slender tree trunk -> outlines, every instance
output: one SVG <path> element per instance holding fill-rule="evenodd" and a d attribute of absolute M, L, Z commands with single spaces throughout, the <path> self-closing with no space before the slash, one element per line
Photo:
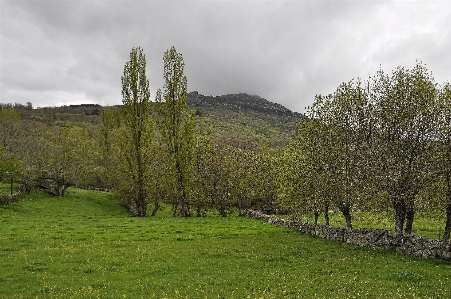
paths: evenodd
<path fill-rule="evenodd" d="M 183 175 L 181 169 L 180 164 L 178 160 L 176 160 L 176 169 L 178 181 L 179 193 L 180 198 L 179 196 L 181 210 L 180 213 L 182 217 L 189 217 L 191 216 L 189 206 L 186 199 L 186 196 L 183 184 Z"/>
<path fill-rule="evenodd" d="M 137 181 L 138 193 L 135 202 L 139 218 L 140 217 L 144 217 L 148 214 L 147 213 L 146 192 L 144 188 L 144 171 L 142 163 L 141 149 L 139 144 L 141 140 L 141 134 L 142 133 L 138 132 L 138 137 L 136 138 L 135 149 L 137 161 L 137 178 L 136 176 Z"/>
<path fill-rule="evenodd" d="M 406 206 L 406 216 L 405 233 L 407 234 L 411 234 L 412 232 L 413 223 L 414 219 L 415 212 L 413 199 L 410 199 Z"/>
<path fill-rule="evenodd" d="M 450 205 L 449 203 L 446 209 L 446 220 L 445 229 L 443 237 L 444 240 L 449 240 L 451 231 L 451 196 L 449 199 Z"/>
<path fill-rule="evenodd" d="M 319 213 L 320 212 L 316 211 L 314 213 L 314 224 L 317 225 L 318 223 Z"/>
<path fill-rule="evenodd" d="M 182 207 L 181 214 L 182 217 L 191 217 L 190 209 L 188 204 L 187 204 L 185 199 L 184 199 L 181 206 Z"/>
<path fill-rule="evenodd" d="M 327 204 L 324 211 L 325 223 L 328 227 L 330 224 L 329 211 L 329 207 Z"/>
<path fill-rule="evenodd" d="M 159 208 L 159 202 L 157 201 L 154 202 L 154 207 L 152 211 L 151 216 L 155 216 Z"/>
<path fill-rule="evenodd" d="M 346 223 L 347 227 L 348 228 L 352 229 L 352 217 L 350 213 L 348 212 L 345 216 Z"/>
<path fill-rule="evenodd" d="M 406 207 L 404 201 L 405 200 L 399 199 L 395 200 L 394 200 L 393 204 L 395 212 L 395 233 L 402 236 L 403 232 L 404 225 L 406 214 Z"/>
<path fill-rule="evenodd" d="M 178 205 L 177 203 L 173 203 L 172 211 L 173 213 L 173 217 L 176 217 L 177 215 Z"/>
<path fill-rule="evenodd" d="M 238 211 L 238 215 L 240 216 L 244 215 L 242 213 L 241 204 L 241 200 L 239 200 L 237 205 Z"/>
<path fill-rule="evenodd" d="M 138 212 L 136 208 L 133 205 L 129 204 L 124 204 L 124 207 L 129 211 L 131 215 L 136 216 L 138 216 Z"/>
<path fill-rule="evenodd" d="M 65 190 L 63 186 L 58 186 L 58 195 L 62 197 L 63 195 L 64 197 L 64 190 Z"/>
<path fill-rule="evenodd" d="M 350 211 L 349 213 L 349 209 L 346 209 L 346 212 L 343 213 L 344 218 L 345 216 L 346 223 L 346 227 L 348 228 L 352 228 L 352 217 Z"/>
<path fill-rule="evenodd" d="M 446 221 L 444 233 L 443 238 L 443 240 L 448 240 L 450 239 L 451 227 L 451 174 L 450 172 L 446 173 L 447 189 L 448 189 L 447 192 L 448 204 L 446 208 Z"/>
<path fill-rule="evenodd" d="M 340 211 L 341 211 L 343 216 L 344 216 L 346 223 L 346 227 L 348 228 L 352 228 L 352 217 L 350 211 L 351 210 L 348 204 L 344 203 L 340 205 Z"/>
<path fill-rule="evenodd" d="M 145 217 L 147 213 L 146 210 L 147 210 L 147 206 L 145 200 L 145 191 L 143 187 L 143 182 L 141 178 L 139 178 L 138 181 L 138 193 L 137 198 L 135 202 L 138 214 L 138 216 L 143 217 Z"/>
<path fill-rule="evenodd" d="M 145 217 L 147 213 L 146 212 L 146 207 L 144 191 L 142 188 L 142 186 L 138 186 L 138 197 L 135 201 L 137 212 L 137 216 L 140 217 Z M 139 185 L 139 181 L 140 181 L 139 179 L 138 183 Z"/>
<path fill-rule="evenodd" d="M 227 217 L 227 215 L 225 211 L 225 207 L 224 209 L 223 205 L 220 205 L 218 209 L 218 211 L 222 217 Z"/>

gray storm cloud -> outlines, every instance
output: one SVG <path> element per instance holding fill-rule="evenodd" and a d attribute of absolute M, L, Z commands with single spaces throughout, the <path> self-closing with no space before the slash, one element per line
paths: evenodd
<path fill-rule="evenodd" d="M 174 45 L 184 56 L 189 90 L 212 95 L 242 92 L 255 94 L 299 112 L 312 103 L 315 95 L 332 93 L 339 83 L 358 77 L 366 78 L 380 67 L 388 71 L 399 65 L 412 67 L 417 59 L 422 60 L 440 83 L 450 79 L 451 59 L 449 52 L 451 44 L 451 3 L 443 1 L 411 2 L 403 1 L 139 1 L 0 1 L 0 43 L 0 103 L 31 102 L 36 106 L 53 106 L 77 103 L 98 103 L 102 105 L 112 105 L 121 103 L 120 82 L 124 64 L 132 47 L 141 46 L 146 54 L 148 73 L 153 97 L 157 88 L 162 86 L 162 58 L 165 50 Z"/>

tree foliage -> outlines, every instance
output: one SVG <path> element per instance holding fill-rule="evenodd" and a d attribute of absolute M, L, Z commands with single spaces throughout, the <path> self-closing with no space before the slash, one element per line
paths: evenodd
<path fill-rule="evenodd" d="M 188 108 L 186 104 L 187 88 L 187 80 L 184 74 L 184 63 L 182 55 L 176 51 L 175 47 L 172 47 L 165 52 L 163 60 L 164 68 L 164 78 L 165 82 L 163 90 L 158 90 L 156 95 L 157 109 L 160 116 L 158 125 L 163 145 L 162 148 L 167 151 L 169 156 L 168 165 L 170 172 L 176 174 L 172 179 L 176 181 L 177 196 L 174 202 L 174 213 L 186 217 L 191 215 L 190 211 L 189 200 L 192 190 L 192 172 L 195 142 L 194 134 L 195 128 L 195 111 L 188 112 Z"/>
<path fill-rule="evenodd" d="M 17 155 L 12 154 L 8 154 L 6 148 L 0 146 L 0 177 L 4 178 L 5 177 L 10 176 L 17 177 L 21 177 L 23 173 L 24 166 L 23 163 Z"/>
<path fill-rule="evenodd" d="M 279 176 L 279 192 L 280 202 L 282 206 L 290 210 L 299 216 L 305 213 L 313 212 L 315 216 L 315 223 L 317 223 L 320 212 L 329 210 L 330 199 L 326 191 L 330 188 L 329 181 L 330 174 L 327 170 L 331 160 L 327 153 L 328 148 L 326 145 L 328 135 L 326 132 L 327 127 L 321 122 L 317 120 L 309 118 L 305 118 L 299 122 L 295 136 L 285 150 L 282 157 L 282 170 Z M 327 212 L 325 215 L 327 223 Z"/>
<path fill-rule="evenodd" d="M 153 128 L 150 119 L 150 99 L 149 82 L 146 77 L 146 60 L 142 50 L 139 46 L 138 48 L 132 48 L 129 61 L 126 62 L 123 75 L 121 79 L 122 83 L 122 120 L 124 124 L 123 131 L 123 135 L 120 143 L 121 147 L 121 152 L 125 158 L 128 168 L 124 172 L 130 185 L 127 190 L 119 189 L 117 190 L 127 206 L 138 216 L 146 216 L 148 191 L 145 183 L 148 176 L 148 166 L 151 161 L 150 154 L 150 146 L 153 132 Z"/>
<path fill-rule="evenodd" d="M 443 237 L 446 241 L 450 238 L 451 228 L 451 84 L 448 82 L 441 87 L 439 98 L 439 107 L 440 111 L 437 128 L 437 149 L 436 162 L 438 174 L 439 198 L 439 206 L 446 211 L 446 215 L 445 228 Z"/>
<path fill-rule="evenodd" d="M 450 120 L 447 112 L 449 85 L 445 85 L 440 93 L 432 75 L 428 72 L 424 64 L 418 62 L 413 69 L 397 68 L 389 75 L 380 70 L 366 81 L 356 80 L 341 84 L 334 93 L 328 96 L 317 96 L 313 105 L 307 112 L 308 120 L 301 121 L 295 136 L 285 152 L 283 158 L 284 172 L 280 179 L 281 203 L 298 211 L 309 211 L 318 215 L 320 204 L 327 210 L 329 203 L 343 213 L 348 227 L 352 227 L 351 209 L 355 208 L 368 210 L 383 206 L 388 202 L 392 205 L 395 215 L 395 232 L 411 234 L 416 207 L 420 202 L 419 192 L 435 181 L 437 166 L 440 170 L 443 185 L 445 187 L 448 167 L 446 163 Z"/>

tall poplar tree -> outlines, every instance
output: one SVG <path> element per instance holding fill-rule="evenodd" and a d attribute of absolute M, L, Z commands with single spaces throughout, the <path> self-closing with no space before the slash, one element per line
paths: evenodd
<path fill-rule="evenodd" d="M 123 75 L 121 79 L 122 83 L 122 118 L 125 129 L 125 135 L 121 147 L 127 163 L 128 169 L 127 174 L 130 181 L 129 189 L 127 192 L 131 198 L 122 198 L 123 202 L 135 216 L 146 216 L 147 204 L 147 198 L 146 181 L 148 165 L 150 162 L 150 147 L 152 136 L 152 126 L 150 118 L 150 101 L 149 82 L 146 77 L 146 60 L 142 48 L 132 48 L 129 61 L 126 62 Z"/>
<path fill-rule="evenodd" d="M 169 173 L 173 173 L 177 188 L 177 197 L 174 202 L 174 215 L 180 215 L 184 217 L 190 217 L 189 196 L 192 185 L 193 174 L 192 174 L 195 143 L 194 133 L 195 125 L 195 116 L 194 111 L 188 113 L 188 108 L 186 103 L 187 91 L 187 80 L 184 74 L 184 63 L 182 55 L 176 51 L 175 47 L 172 47 L 165 52 L 163 60 L 164 66 L 164 77 L 165 83 L 162 91 L 159 89 L 156 96 L 157 108 L 160 115 L 159 128 L 163 143 L 169 155 Z"/>

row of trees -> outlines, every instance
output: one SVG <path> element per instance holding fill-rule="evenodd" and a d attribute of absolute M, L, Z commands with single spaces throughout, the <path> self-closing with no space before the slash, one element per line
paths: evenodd
<path fill-rule="evenodd" d="M 286 172 L 281 174 L 281 204 L 297 212 L 313 212 L 317 218 L 324 211 L 327 224 L 329 208 L 339 209 L 345 218 L 348 227 L 352 227 L 351 210 L 377 211 L 390 204 L 395 212 L 395 232 L 411 234 L 416 210 L 444 210 L 446 214 L 445 240 L 449 238 L 451 227 L 451 159 L 451 91 L 449 83 L 439 86 L 423 64 L 419 61 L 412 70 L 398 67 L 390 75 L 381 70 L 365 81 L 355 80 L 341 84 L 332 95 L 324 96 L 318 95 L 306 118 L 300 122 L 295 136 L 286 149 L 282 158 Z"/>
<path fill-rule="evenodd" d="M 174 215 L 189 216 L 194 212 L 199 216 L 205 215 L 207 210 L 214 208 L 224 217 L 237 207 L 241 212 L 246 208 L 270 209 L 276 200 L 276 185 L 277 159 L 274 151 L 255 152 L 235 147 L 215 136 L 208 137 L 208 133 L 196 133 L 196 115 L 186 107 L 186 78 L 183 74 L 183 58 L 173 47 L 164 54 L 165 86 L 157 92 L 155 103 L 150 101 L 149 84 L 145 76 L 146 62 L 142 49 L 136 48 L 131 51 L 129 59 L 125 65 L 122 80 L 123 105 L 119 107 L 106 107 L 101 110 L 101 125 L 57 121 L 44 123 L 30 119 L 21 119 L 21 114 L 14 109 L 4 109 L 0 115 L 0 135 L 2 144 L 0 177 L 6 172 L 11 173 L 28 189 L 37 185 L 45 187 L 51 194 L 63 196 L 69 186 L 97 186 L 113 190 L 116 197 L 136 216 L 146 216 L 148 207 L 152 207 L 151 215 L 156 215 L 161 203 L 172 203 Z"/>
<path fill-rule="evenodd" d="M 133 48 L 124 67 L 122 79 L 122 92 L 123 104 L 121 108 L 107 107 L 101 110 L 102 125 L 78 125 L 68 122 L 43 123 L 30 120 L 24 121 L 14 109 L 3 109 L 0 115 L 0 175 L 7 172 L 21 178 L 24 185 L 43 184 L 49 179 L 56 184 L 52 192 L 61 196 L 69 186 L 86 185 L 102 186 L 113 190 L 116 197 L 136 216 L 146 216 L 148 207 L 152 207 L 151 215 L 156 215 L 162 202 L 172 204 L 174 216 L 205 215 L 207 210 L 214 208 L 224 217 L 233 209 L 243 210 L 249 208 L 269 211 L 279 207 L 297 214 L 314 213 L 316 223 L 322 213 L 329 225 L 329 210 L 338 210 L 343 214 L 348 227 L 352 227 L 352 211 L 383 211 L 390 205 L 395 215 L 395 229 L 397 233 L 411 233 L 416 211 L 440 211 L 446 215 L 445 239 L 449 238 L 451 227 L 451 85 L 447 83 L 439 86 L 423 64 L 419 63 L 411 70 L 399 67 L 389 74 L 381 70 L 366 80 L 354 80 L 341 84 L 333 94 L 326 96 L 318 95 L 306 115 L 297 126 L 291 142 L 282 150 L 263 148 L 256 151 L 237 148 L 213 135 L 209 136 L 196 127 L 196 115 L 188 110 L 186 103 L 187 82 L 182 55 L 173 48 L 166 51 L 163 58 L 165 86 L 156 93 L 155 102 L 150 101 L 149 83 L 146 77 L 146 60 L 141 48 Z"/>
<path fill-rule="evenodd" d="M 182 55 L 173 47 L 166 51 L 163 59 L 165 84 L 162 90 L 157 91 L 155 104 L 150 102 L 149 83 L 145 76 L 146 65 L 145 56 L 140 48 L 132 49 L 129 60 L 125 65 L 122 80 L 122 90 L 123 104 L 120 110 L 109 108 L 102 111 L 102 126 L 100 135 L 102 147 L 102 163 L 107 174 L 107 184 L 113 188 L 117 196 L 128 209 L 136 216 L 146 216 L 148 204 L 154 204 L 151 215 L 155 215 L 161 202 L 171 203 L 173 207 L 173 214 L 185 217 L 191 216 L 193 206 L 199 216 L 204 215 L 208 209 L 215 207 L 222 216 L 226 216 L 232 208 L 237 207 L 241 210 L 256 205 L 263 208 L 276 200 L 276 190 L 275 181 L 271 175 L 276 170 L 274 157 L 264 153 L 256 153 L 236 148 L 219 141 L 214 141 L 206 136 L 196 135 L 196 118 L 195 111 L 189 111 L 186 104 L 187 86 Z"/>
<path fill-rule="evenodd" d="M 97 155 L 95 148 L 96 144 L 93 130 L 85 125 L 80 127 L 70 123 L 62 123 L 54 126 L 33 121 L 23 121 L 17 111 L 11 109 L 2 111 L 0 115 L 0 135 L 2 144 L 0 146 L 0 177 L 6 174 L 20 180 L 25 190 L 29 191 L 32 186 L 42 184 L 47 185 L 50 180 L 53 186 L 48 190 L 56 195 L 63 195 L 67 188 L 72 185 L 79 185 L 89 181 L 95 181 L 96 171 L 98 171 L 96 163 Z"/>
<path fill-rule="evenodd" d="M 190 216 L 188 201 L 192 177 L 192 161 L 194 154 L 194 140 L 195 118 L 194 114 L 189 112 L 186 104 L 187 82 L 184 72 L 184 64 L 182 55 L 178 53 L 174 47 L 166 51 L 163 58 L 165 84 L 163 90 L 158 90 L 155 105 L 150 102 L 149 82 L 146 77 L 146 60 L 142 48 L 132 48 L 129 61 L 125 64 L 122 79 L 122 99 L 123 104 L 120 111 L 109 109 L 102 110 L 102 125 L 101 131 L 104 165 L 109 175 L 109 185 L 113 186 L 116 193 L 126 207 L 137 216 L 145 216 L 147 212 L 147 205 L 151 200 L 154 204 L 153 216 L 158 209 L 160 199 L 169 196 L 174 206 L 174 215 Z"/>

